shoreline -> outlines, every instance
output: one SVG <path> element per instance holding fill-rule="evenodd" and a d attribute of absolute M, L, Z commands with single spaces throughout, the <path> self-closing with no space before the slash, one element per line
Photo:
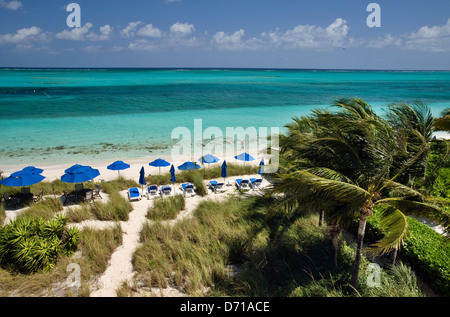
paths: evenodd
<path fill-rule="evenodd" d="M 174 158 L 166 151 L 156 153 L 153 153 L 147 156 L 135 157 L 126 157 L 126 155 L 118 155 L 111 159 L 106 158 L 84 157 L 77 159 L 71 159 L 66 162 L 57 161 L 41 163 L 35 159 L 31 160 L 27 163 L 5 164 L 0 164 L 1 175 L 4 179 L 12 173 L 21 170 L 27 166 L 33 166 L 44 169 L 43 175 L 46 181 L 52 181 L 59 178 L 64 174 L 64 170 L 75 164 L 87 165 L 93 168 L 99 169 L 100 174 L 95 180 L 108 181 L 118 177 L 118 171 L 108 170 L 107 166 L 117 160 L 121 160 L 130 165 L 130 168 L 120 171 L 120 175 L 126 178 L 134 179 L 138 179 L 141 167 L 144 166 L 145 176 L 159 174 L 159 168 L 150 166 L 148 164 L 159 157 L 174 165 L 176 172 L 180 172 L 177 167 L 188 160 L 181 157 Z M 244 162 L 234 158 L 234 156 L 247 151 L 242 150 L 230 156 L 219 157 L 219 162 L 208 164 L 204 164 L 205 168 L 219 164 L 221 165 L 225 159 L 227 163 L 240 164 L 244 164 Z M 271 155 L 255 155 L 252 151 L 248 151 L 256 160 L 245 162 L 247 164 L 259 164 L 261 159 L 268 160 Z M 433 134 L 438 139 L 450 140 L 450 133 L 443 131 L 438 131 Z M 161 168 L 161 173 L 169 173 L 170 166 Z M 197 159 L 196 163 L 201 164 Z"/>
<path fill-rule="evenodd" d="M 117 178 L 119 175 L 127 179 L 133 179 L 138 180 L 140 171 L 143 165 L 145 172 L 145 176 L 159 174 L 159 168 L 157 167 L 150 166 L 149 163 L 158 158 L 163 159 L 174 165 L 176 173 L 182 172 L 177 167 L 187 161 L 180 158 L 172 159 L 171 155 L 167 156 L 160 155 L 162 156 L 151 156 L 132 159 L 123 159 L 124 162 L 130 165 L 130 168 L 118 171 L 106 169 L 108 165 L 114 162 L 114 160 L 82 161 L 73 164 L 69 163 L 38 164 L 34 165 L 31 161 L 29 165 L 18 165 L 0 166 L 4 179 L 12 173 L 20 170 L 27 166 L 31 165 L 45 170 L 40 174 L 46 177 L 43 181 L 53 181 L 57 179 L 60 179 L 66 169 L 75 164 L 87 165 L 99 170 L 100 174 L 92 181 L 109 181 Z M 202 165 L 200 162 L 196 161 L 202 168 L 208 168 L 214 166 L 222 166 L 224 159 L 229 164 L 238 164 L 259 165 L 261 160 L 262 159 L 267 160 L 271 155 L 255 155 L 251 154 L 256 160 L 243 162 L 236 159 L 232 156 L 228 156 L 220 159 L 218 162 L 209 164 Z M 161 167 L 161 174 L 169 173 L 170 166 L 166 167 Z"/>

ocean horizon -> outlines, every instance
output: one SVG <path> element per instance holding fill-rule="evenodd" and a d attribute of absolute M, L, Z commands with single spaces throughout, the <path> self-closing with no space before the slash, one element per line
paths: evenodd
<path fill-rule="evenodd" d="M 0 167 L 14 165 L 43 165 L 135 159 L 146 157 L 167 156 L 179 139 L 172 139 L 173 130 L 182 126 L 192 132 L 194 128 L 194 120 L 202 119 L 202 128 L 215 127 L 225 132 L 227 127 L 278 128 L 282 133 L 285 126 L 293 117 L 305 115 L 318 108 L 328 108 L 339 97 L 358 97 L 366 101 L 382 115 L 387 104 L 403 102 L 414 103 L 419 101 L 430 106 L 431 111 L 437 116 L 446 108 L 450 107 L 450 71 L 307 69 L 246 68 L 30 68 L 0 68 L 0 123 L 3 131 L 0 140 Z"/>

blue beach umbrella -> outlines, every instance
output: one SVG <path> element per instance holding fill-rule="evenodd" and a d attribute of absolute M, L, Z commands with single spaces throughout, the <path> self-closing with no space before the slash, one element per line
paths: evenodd
<path fill-rule="evenodd" d="M 122 170 L 130 168 L 130 165 L 121 161 L 115 161 L 115 162 L 107 166 L 107 169 L 114 170 Z"/>
<path fill-rule="evenodd" d="M 140 171 L 139 184 L 143 185 L 142 186 L 142 187 L 146 184 L 145 175 L 145 171 L 143 165 Z"/>
<path fill-rule="evenodd" d="M 170 166 L 170 163 L 160 158 L 159 158 L 148 164 L 151 166 L 155 167 L 159 167 L 159 175 L 160 173 L 161 167 L 165 167 Z"/>
<path fill-rule="evenodd" d="M 68 173 L 80 168 L 90 168 L 89 166 L 79 165 L 81 164 L 76 164 L 72 166 L 65 170 L 65 173 Z"/>
<path fill-rule="evenodd" d="M 227 176 L 227 165 L 226 161 L 224 161 L 221 168 L 221 176 L 225 179 Z"/>
<path fill-rule="evenodd" d="M 175 181 L 176 183 L 175 169 L 173 163 L 170 169 L 171 179 L 172 183 L 173 181 L 174 187 L 174 194 L 175 192 Z"/>
<path fill-rule="evenodd" d="M 262 175 L 264 172 L 264 159 L 262 159 L 259 165 L 260 165 L 259 169 L 258 174 Z"/>
<path fill-rule="evenodd" d="M 255 160 L 255 158 L 249 154 L 247 153 L 242 153 L 240 154 L 236 156 L 235 155 L 235 159 L 240 160 L 245 162 L 246 161 L 251 161 Z"/>
<path fill-rule="evenodd" d="M 41 174 L 43 171 L 43 169 L 37 168 L 33 166 L 27 166 L 20 171 L 16 172 L 10 175 L 13 176 L 18 173 L 23 172 L 25 172 L 35 174 Z"/>
<path fill-rule="evenodd" d="M 201 167 L 197 164 L 193 162 L 186 162 L 181 165 L 177 167 L 179 168 L 177 169 L 183 170 L 187 170 L 200 169 Z"/>
<path fill-rule="evenodd" d="M 199 162 L 204 163 L 210 164 L 213 163 L 218 162 L 220 159 L 210 154 L 207 154 L 205 155 L 199 159 Z"/>
<path fill-rule="evenodd" d="M 117 170 L 120 176 L 120 170 L 124 170 L 130 168 L 130 165 L 121 161 L 115 161 L 115 162 L 107 166 L 107 169 L 112 170 Z"/>
<path fill-rule="evenodd" d="M 24 171 L 19 171 L 12 174 L 8 177 L 0 181 L 0 184 L 5 185 L 3 186 L 18 187 L 30 186 L 42 181 L 45 177 L 37 173 L 31 173 Z"/>
<path fill-rule="evenodd" d="M 176 181 L 175 170 L 174 166 L 172 164 L 170 171 L 171 177 L 171 181 L 174 182 Z"/>
<path fill-rule="evenodd" d="M 94 169 L 89 166 L 85 166 L 77 164 L 67 169 L 66 168 L 65 174 L 61 176 L 61 181 L 69 183 L 80 183 L 91 180 L 100 175 L 98 169 Z"/>

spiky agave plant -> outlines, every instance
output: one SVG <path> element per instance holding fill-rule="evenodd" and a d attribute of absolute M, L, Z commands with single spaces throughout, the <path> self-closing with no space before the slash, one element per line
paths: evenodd
<path fill-rule="evenodd" d="M 62 216 L 58 216 L 57 218 L 46 222 L 39 218 L 21 218 L 1 228 L 0 229 L 0 264 L 3 266 L 9 266 L 16 270 L 27 273 L 37 271 L 41 269 L 46 270 L 50 270 L 54 265 L 59 255 L 63 253 L 69 255 L 73 253 L 77 246 L 79 241 L 79 232 L 76 228 L 69 229 L 65 229 L 68 219 Z"/>

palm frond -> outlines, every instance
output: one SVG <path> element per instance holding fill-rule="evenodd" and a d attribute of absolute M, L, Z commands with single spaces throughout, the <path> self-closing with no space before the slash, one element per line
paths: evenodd
<path fill-rule="evenodd" d="M 371 196 L 366 190 L 350 183 L 329 179 L 315 175 L 307 171 L 303 170 L 283 175 L 273 184 L 273 188 L 270 194 L 284 193 L 290 199 L 295 199 L 298 201 L 311 202 L 318 206 L 326 206 L 331 204 L 335 205 L 340 204 L 347 204 L 351 210 L 352 206 L 359 209 Z"/>
<path fill-rule="evenodd" d="M 324 167 L 314 167 L 306 169 L 306 171 L 317 176 L 319 176 L 328 179 L 347 183 L 352 184 L 354 184 L 351 179 L 350 179 L 344 175 L 343 174 L 331 169 Z"/>
<path fill-rule="evenodd" d="M 450 214 L 444 211 L 437 207 L 425 202 L 421 202 L 399 198 L 387 198 L 379 200 L 374 204 L 379 205 L 388 205 L 398 209 L 405 214 L 410 215 L 417 217 L 421 217 L 429 219 L 434 221 L 443 226 L 448 233 L 450 230 Z"/>
<path fill-rule="evenodd" d="M 423 200 L 423 197 L 421 193 L 406 185 L 396 182 L 392 180 L 386 180 L 386 179 L 382 181 L 382 185 L 387 191 L 395 193 L 395 197 L 413 197 L 417 199 L 418 200 Z"/>
<path fill-rule="evenodd" d="M 389 229 L 385 236 L 374 244 L 369 246 L 365 251 L 369 253 L 376 254 L 386 254 L 390 252 L 394 249 L 400 249 L 401 245 L 402 245 L 404 240 L 407 236 L 409 230 L 406 216 L 399 210 L 393 207 L 389 207 L 382 210 L 381 226 Z"/>

